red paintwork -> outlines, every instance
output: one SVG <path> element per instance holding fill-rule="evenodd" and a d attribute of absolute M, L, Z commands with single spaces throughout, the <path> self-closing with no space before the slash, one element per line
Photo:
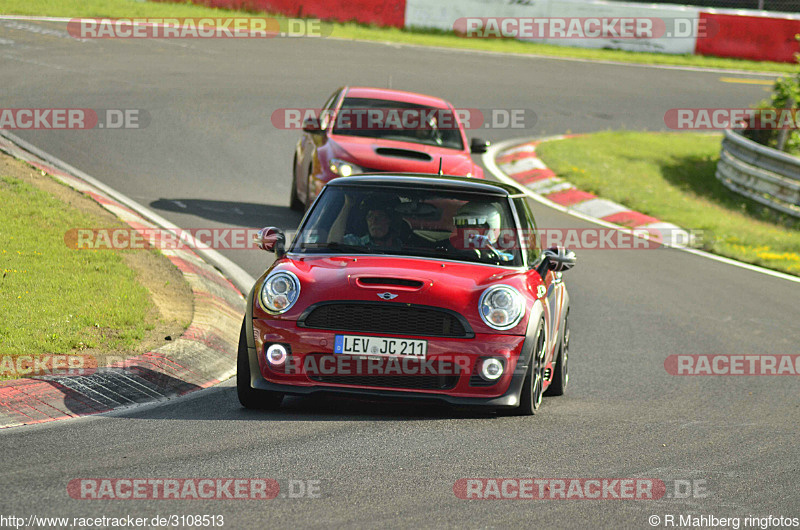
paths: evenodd
<path fill-rule="evenodd" d="M 442 169 L 444 174 L 462 176 L 467 176 L 468 172 L 474 176 L 478 175 L 483 176 L 482 169 L 479 173 L 470 157 L 468 150 L 461 151 L 407 142 L 331 134 L 328 137 L 328 143 L 326 151 L 318 150 L 321 164 L 331 158 L 336 158 L 352 162 L 367 168 L 393 173 L 405 172 L 410 173 L 438 173 L 439 165 L 439 159 L 442 158 Z M 426 153 L 431 156 L 432 161 L 425 161 L 379 155 L 374 150 L 379 147 L 402 148 Z M 328 173 L 321 180 L 326 182 L 336 176 Z"/>
<path fill-rule="evenodd" d="M 383 0 L 305 0 L 301 2 L 294 0 L 199 0 L 198 3 L 209 6 L 255 13 L 278 13 L 290 17 L 311 17 L 348 23 L 354 21 L 364 24 L 403 28 L 405 20 L 405 0 L 398 0 L 390 2 Z"/>
<path fill-rule="evenodd" d="M 566 190 L 557 192 L 547 195 L 547 198 L 552 201 L 564 206 L 568 206 L 589 200 L 597 198 L 596 196 L 588 192 L 583 191 L 576 188 L 572 188 Z"/>
<path fill-rule="evenodd" d="M 351 136 L 328 133 L 304 133 L 296 147 L 294 167 L 298 195 L 306 204 L 310 204 L 325 184 L 337 176 L 329 171 L 330 159 L 337 158 L 374 171 L 393 173 L 419 173 L 436 174 L 439 170 L 439 159 L 442 158 L 442 172 L 447 175 L 484 178 L 483 168 L 472 161 L 469 141 L 463 125 L 459 120 L 459 128 L 463 146 L 461 150 L 431 146 L 418 143 Z M 344 87 L 335 105 L 337 111 L 345 97 L 369 98 L 408 102 L 429 107 L 454 110 L 453 105 L 443 99 L 416 93 L 389 89 L 358 87 Z M 425 152 L 431 156 L 432 161 L 422 161 L 404 158 L 380 155 L 375 152 L 376 147 L 390 147 Z M 336 120 L 335 115 L 330 122 Z"/>
<path fill-rule="evenodd" d="M 787 16 L 776 16 L 769 17 L 714 13 L 701 11 L 700 16 L 701 28 L 705 28 L 706 36 L 700 36 L 696 41 L 695 54 L 748 59 L 756 61 L 773 61 L 791 63 L 795 62 L 795 54 L 800 52 L 800 46 L 795 38 L 796 34 L 800 33 L 800 20 Z"/>
<path fill-rule="evenodd" d="M 504 335 L 494 330 L 494 334 L 479 334 L 473 339 L 464 339 L 429 337 L 424 337 L 428 342 L 427 359 L 446 359 L 470 357 L 471 361 L 467 370 L 467 375 L 461 377 L 455 388 L 448 390 L 408 390 L 417 393 L 422 392 L 463 397 L 495 397 L 501 395 L 508 389 L 524 340 L 524 336 Z M 280 342 L 292 344 L 292 356 L 298 359 L 302 366 L 303 356 L 313 353 L 333 354 L 334 336 L 348 332 L 300 328 L 293 321 L 257 320 L 253 320 L 254 328 L 259 330 L 264 342 Z M 481 356 L 488 355 L 501 355 L 506 358 L 508 368 L 497 384 L 487 387 L 469 387 L 469 374 L 474 368 L 474 361 Z M 277 383 L 304 386 L 326 386 L 325 383 L 310 380 L 304 373 L 287 374 L 270 368 L 262 354 L 258 358 L 262 376 L 269 381 Z M 355 335 L 378 336 L 378 334 L 359 332 Z M 351 385 L 357 388 L 380 388 Z M 395 388 L 390 389 L 401 392 L 406 390 Z"/>
<path fill-rule="evenodd" d="M 517 173 L 510 175 L 513 179 L 522 184 L 529 184 L 546 179 L 556 177 L 555 172 L 548 168 L 533 168 L 533 169 L 519 173 Z"/>
<path fill-rule="evenodd" d="M 660 221 L 653 217 L 634 211 L 623 211 L 604 217 L 603 219 L 609 222 L 630 227 L 636 227 L 658 222 Z"/>
<path fill-rule="evenodd" d="M 272 316 L 264 312 L 256 305 L 253 314 L 254 318 L 268 318 L 286 320 L 296 320 L 306 307 L 322 301 L 335 300 L 378 301 L 377 293 L 389 290 L 400 295 L 393 302 L 430 305 L 455 311 L 463 315 L 476 333 L 498 333 L 482 321 L 476 310 L 480 296 L 485 289 L 494 283 L 503 283 L 514 287 L 521 292 L 536 292 L 536 287 L 541 281 L 536 271 L 523 271 L 487 265 L 392 256 L 369 256 L 347 257 L 339 255 L 324 257 L 310 257 L 306 254 L 301 260 L 285 258 L 276 262 L 271 271 L 287 270 L 296 274 L 302 286 L 299 299 L 291 309 L 282 315 Z M 415 291 L 377 285 L 359 287 L 354 280 L 362 276 L 385 277 L 421 280 L 426 283 L 421 289 Z M 523 321 L 513 328 L 502 333 L 524 335 L 527 323 Z M 532 306 L 533 300 L 529 300 L 528 309 Z"/>
<path fill-rule="evenodd" d="M 392 256 L 364 256 L 350 257 L 338 255 L 303 256 L 290 254 L 276 262 L 256 283 L 255 292 L 259 294 L 261 283 L 269 273 L 279 270 L 291 271 L 297 276 L 302 286 L 299 299 L 291 309 L 282 315 L 268 315 L 256 300 L 253 305 L 253 324 L 262 339 L 255 344 L 266 342 L 291 343 L 292 355 L 301 362 L 304 355 L 312 353 L 333 354 L 334 335 L 351 332 L 298 328 L 296 321 L 306 308 L 318 302 L 334 300 L 379 301 L 377 294 L 388 290 L 399 296 L 392 301 L 451 309 L 466 318 L 475 333 L 475 338 L 410 337 L 428 340 L 428 359 L 440 359 L 455 355 L 470 357 L 469 370 L 452 390 L 407 390 L 413 392 L 441 393 L 463 397 L 494 397 L 502 395 L 508 388 L 525 338 L 528 315 L 536 299 L 537 287 L 545 284 L 535 271 L 478 264 Z M 486 288 L 497 283 L 512 286 L 526 297 L 526 315 L 518 325 L 508 331 L 499 331 L 489 327 L 481 319 L 477 311 L 480 296 Z M 469 387 L 469 375 L 480 355 L 503 355 L 507 361 L 507 369 L 497 384 L 487 387 Z M 548 344 L 546 366 L 550 368 L 554 359 L 563 299 L 563 290 L 556 294 L 556 311 L 551 311 L 544 302 Z M 265 361 L 263 355 L 258 355 L 262 376 L 271 382 L 305 386 L 330 386 L 313 380 L 301 373 L 288 374 L 272 370 Z M 359 284 L 359 278 L 364 276 L 400 278 L 424 281 L 420 289 Z M 356 335 L 386 336 L 388 334 L 360 333 Z M 553 280 L 548 274 L 548 284 Z M 391 388 L 399 392 L 406 390 Z"/>

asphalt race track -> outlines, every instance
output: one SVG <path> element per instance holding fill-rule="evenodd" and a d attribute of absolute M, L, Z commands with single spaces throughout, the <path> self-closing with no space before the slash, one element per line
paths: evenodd
<path fill-rule="evenodd" d="M 5 515 L 122 516 L 148 517 L 173 514 L 224 515 L 227 528 L 328 527 L 584 527 L 649 528 L 650 515 L 770 516 L 800 517 L 798 432 L 800 409 L 798 377 L 678 377 L 667 374 L 663 361 L 671 354 L 797 354 L 799 341 L 798 284 L 673 250 L 580 251 L 578 267 L 565 275 L 572 299 L 571 384 L 566 396 L 546 399 L 540 412 L 533 418 L 499 417 L 420 405 L 342 400 L 289 399 L 278 413 L 246 411 L 237 403 L 233 381 L 170 402 L 97 417 L 0 431 L 0 513 Z M 184 228 L 277 226 L 292 230 L 301 217 L 288 209 L 291 156 L 299 132 L 275 129 L 269 118 L 276 108 L 318 107 L 336 87 L 344 84 L 386 86 L 439 95 L 464 108 L 531 109 L 539 116 L 534 128 L 479 131 L 489 141 L 615 128 L 662 130 L 667 108 L 747 107 L 767 94 L 761 86 L 720 82 L 720 78 L 757 76 L 444 51 L 328 39 L 212 40 L 75 40 L 66 35 L 65 24 L 0 21 L 1 107 L 145 109 L 152 120 L 143 130 L 13 131 L 19 136 L 98 179 Z M 66 491 L 69 480 L 85 477 L 254 477 L 322 481 L 320 498 L 255 501 L 73 500 Z M 660 500 L 461 500 L 453 494 L 454 481 L 467 477 L 658 478 L 666 482 L 668 496 Z M 272 256 L 258 251 L 221 251 L 255 277 Z M 591 225 L 542 207 L 536 213 L 540 227 L 565 228 Z M 705 497 L 674 495 L 674 481 L 704 481 Z"/>

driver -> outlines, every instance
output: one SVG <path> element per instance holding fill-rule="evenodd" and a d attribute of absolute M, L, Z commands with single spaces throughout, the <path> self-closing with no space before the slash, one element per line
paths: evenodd
<path fill-rule="evenodd" d="M 497 242 L 501 232 L 501 214 L 492 203 L 470 202 L 461 206 L 454 216 L 453 221 L 457 232 L 450 239 L 451 243 L 455 248 L 472 254 L 481 259 L 489 258 L 504 261 L 513 261 L 514 255 L 497 249 Z"/>
<path fill-rule="evenodd" d="M 353 234 L 346 234 L 343 239 L 344 244 L 379 248 L 400 249 L 403 245 L 402 241 L 397 235 L 394 229 L 394 223 L 396 215 L 392 201 L 379 197 L 372 197 L 362 201 L 359 211 L 363 213 L 367 228 L 367 234 L 360 236 Z"/>

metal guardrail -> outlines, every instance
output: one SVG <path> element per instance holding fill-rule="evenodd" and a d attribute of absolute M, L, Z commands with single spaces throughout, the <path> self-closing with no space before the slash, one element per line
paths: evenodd
<path fill-rule="evenodd" d="M 746 138 L 732 130 L 726 130 L 716 174 L 716 178 L 729 189 L 778 211 L 800 218 L 800 159 L 777 150 L 761 145 Z"/>

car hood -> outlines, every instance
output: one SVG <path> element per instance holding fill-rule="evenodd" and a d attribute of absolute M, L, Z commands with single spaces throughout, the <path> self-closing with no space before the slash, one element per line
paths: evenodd
<path fill-rule="evenodd" d="M 369 170 L 389 172 L 438 173 L 440 158 L 442 161 L 442 170 L 444 174 L 462 176 L 475 176 L 477 172 L 469 154 L 463 151 L 408 142 L 355 137 L 337 135 L 331 146 L 334 157 L 345 159 Z"/>
<path fill-rule="evenodd" d="M 536 292 L 535 285 L 531 291 L 527 282 L 540 280 L 524 270 L 461 262 L 391 256 L 314 256 L 291 254 L 276 263 L 271 271 L 284 270 L 293 272 L 301 282 L 301 293 L 296 305 L 282 317 L 296 320 L 310 305 L 333 300 L 345 300 L 413 304 L 439 307 L 457 312 L 465 317 L 476 332 L 494 332 L 483 323 L 478 313 L 479 298 L 486 288 L 497 283 L 509 285 L 521 292 Z M 509 334 L 524 334 L 524 318 L 518 329 L 509 330 Z M 533 304 L 531 299 L 526 305 Z"/>

